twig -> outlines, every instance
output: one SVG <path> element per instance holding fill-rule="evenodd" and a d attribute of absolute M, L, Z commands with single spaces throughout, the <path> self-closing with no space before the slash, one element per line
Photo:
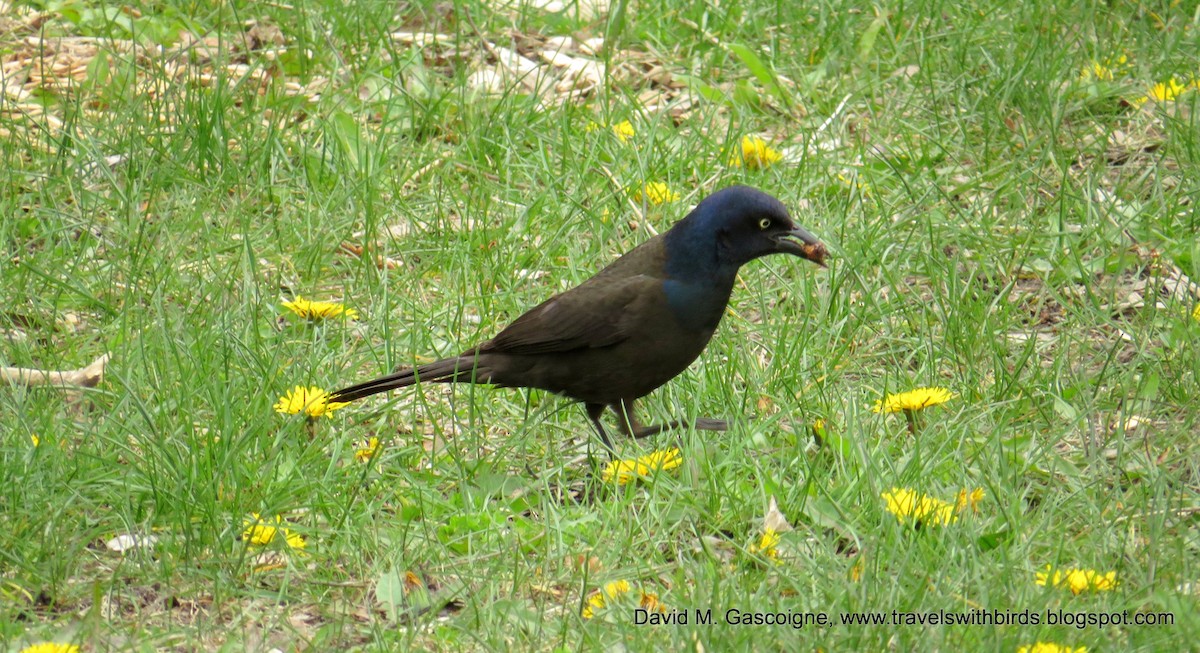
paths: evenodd
<path fill-rule="evenodd" d="M 24 385 L 28 386 L 45 385 L 60 387 L 96 387 L 102 379 L 106 363 L 110 359 L 110 354 L 106 353 L 87 366 L 79 369 L 63 371 L 13 367 L 0 367 L 0 382 L 12 385 Z"/>
<path fill-rule="evenodd" d="M 451 149 L 441 153 L 432 161 L 416 171 L 403 185 L 403 190 L 408 191 L 413 189 L 421 178 L 432 170 L 440 166 L 451 158 L 454 153 Z"/>
<path fill-rule="evenodd" d="M 815 130 L 815 134 L 820 134 L 825 131 L 834 120 L 841 114 L 852 95 L 846 94 L 835 109 L 819 127 Z"/>

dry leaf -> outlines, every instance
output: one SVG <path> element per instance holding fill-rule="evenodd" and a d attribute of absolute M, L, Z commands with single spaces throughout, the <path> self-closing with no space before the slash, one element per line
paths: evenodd
<path fill-rule="evenodd" d="M 769 504 L 763 520 L 763 530 L 766 531 L 770 530 L 779 533 L 787 532 L 793 530 L 793 528 L 782 513 L 778 508 L 776 498 L 772 495 L 769 499 Z"/>
<path fill-rule="evenodd" d="M 127 533 L 122 533 L 105 542 L 105 547 L 114 552 L 122 553 L 138 547 L 151 548 L 155 545 L 158 539 L 155 535 L 139 535 Z"/>

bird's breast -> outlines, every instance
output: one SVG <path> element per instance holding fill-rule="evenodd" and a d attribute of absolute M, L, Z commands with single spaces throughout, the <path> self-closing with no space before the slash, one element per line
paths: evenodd
<path fill-rule="evenodd" d="M 663 291 L 667 299 L 667 304 L 672 315 L 683 328 L 697 332 L 704 331 L 711 332 L 716 329 L 726 309 L 732 288 L 732 283 L 727 284 L 717 281 L 693 281 L 689 282 L 671 279 L 663 281 Z"/>

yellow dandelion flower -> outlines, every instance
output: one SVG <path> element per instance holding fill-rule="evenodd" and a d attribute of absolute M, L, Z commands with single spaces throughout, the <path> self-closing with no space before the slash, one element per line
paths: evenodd
<path fill-rule="evenodd" d="M 288 529 L 283 529 L 287 546 L 292 549 L 298 550 L 302 550 L 306 548 L 306 540 L 303 536 Z"/>
<path fill-rule="evenodd" d="M 20 653 L 79 653 L 80 649 L 77 645 L 52 642 L 39 642 L 21 649 Z"/>
<path fill-rule="evenodd" d="M 811 423 L 810 428 L 810 433 L 814 439 L 817 446 L 823 446 L 824 443 L 827 437 L 827 428 L 825 420 L 818 418 Z"/>
<path fill-rule="evenodd" d="M 741 138 L 740 147 L 730 156 L 729 165 L 735 167 L 743 167 L 753 170 L 767 167 L 782 160 L 782 154 L 771 147 L 765 140 L 757 136 L 749 135 Z"/>
<path fill-rule="evenodd" d="M 1082 79 L 1094 79 L 1104 81 L 1111 81 L 1115 78 L 1115 74 L 1112 69 L 1099 62 L 1093 61 L 1089 67 L 1085 68 L 1081 74 Z"/>
<path fill-rule="evenodd" d="M 30 440 L 34 448 L 40 446 L 40 437 L 35 434 L 30 434 Z"/>
<path fill-rule="evenodd" d="M 681 197 L 680 193 L 673 190 L 665 183 L 661 182 L 648 182 L 640 189 L 635 191 L 633 197 L 634 201 L 640 203 L 644 201 L 649 204 L 658 205 L 665 203 L 678 201 Z"/>
<path fill-rule="evenodd" d="M 852 178 L 841 173 L 837 173 L 836 178 L 848 188 L 857 190 L 866 195 L 871 195 L 871 188 L 856 175 Z"/>
<path fill-rule="evenodd" d="M 666 607 L 660 600 L 657 594 L 653 593 L 648 593 L 643 591 L 640 596 L 639 607 L 650 612 L 663 613 L 666 611 Z"/>
<path fill-rule="evenodd" d="M 594 593 L 588 598 L 587 602 L 582 611 L 583 618 L 588 619 L 593 618 L 598 611 L 606 607 L 609 601 L 615 600 L 618 596 L 628 593 L 631 589 L 630 582 L 623 580 L 619 580 L 608 583 L 600 590 Z"/>
<path fill-rule="evenodd" d="M 1188 87 L 1173 77 L 1165 82 L 1156 83 L 1151 89 L 1148 96 L 1159 102 L 1173 101 L 1180 95 L 1188 90 Z"/>
<path fill-rule="evenodd" d="M 329 393 L 318 387 L 313 386 L 307 388 L 298 385 L 277 401 L 273 407 L 276 412 L 283 414 L 296 414 L 303 411 L 311 418 L 323 416 L 330 417 L 331 413 L 350 404 L 346 402 L 328 402 Z"/>
<path fill-rule="evenodd" d="M 1080 78 L 1085 81 L 1094 79 L 1100 81 L 1114 81 L 1118 75 L 1124 75 L 1129 68 L 1127 55 L 1122 54 L 1116 57 L 1110 57 L 1100 61 L 1094 60 L 1080 72 Z"/>
<path fill-rule="evenodd" d="M 371 437 L 364 443 L 362 443 L 361 447 L 356 450 L 355 457 L 359 462 L 367 462 L 376 455 L 380 448 L 380 440 L 376 437 Z"/>
<path fill-rule="evenodd" d="M 908 488 L 894 488 L 881 494 L 886 503 L 886 509 L 897 517 L 902 524 L 912 521 L 914 525 L 945 525 L 955 522 L 958 518 L 953 505 L 939 499 L 918 493 Z"/>
<path fill-rule="evenodd" d="M 613 132 L 622 143 L 628 143 L 636 134 L 633 126 L 628 119 L 617 124 L 612 127 Z"/>
<path fill-rule="evenodd" d="M 265 546 L 273 542 L 277 534 L 282 534 L 289 548 L 303 550 L 306 546 L 306 542 L 303 536 L 293 532 L 289 529 L 282 526 L 283 522 L 281 516 L 276 515 L 273 520 L 264 520 L 259 513 L 251 513 L 251 518 L 243 519 L 243 526 L 242 539 L 249 541 L 254 546 Z"/>
<path fill-rule="evenodd" d="M 956 511 L 961 513 L 968 509 L 978 513 L 978 504 L 985 496 L 982 488 L 977 488 L 970 491 L 964 488 L 959 493 L 956 502 Z"/>
<path fill-rule="evenodd" d="M 639 478 L 645 478 L 658 471 L 665 471 L 679 467 L 682 463 L 681 451 L 677 448 L 665 450 L 659 450 L 635 459 L 627 459 L 610 461 L 602 473 L 602 479 L 606 482 L 615 482 L 622 485 Z"/>
<path fill-rule="evenodd" d="M 938 387 L 923 387 L 901 393 L 890 393 L 882 400 L 877 400 L 872 410 L 877 413 L 892 413 L 914 411 L 941 404 L 946 402 L 957 395 L 944 388 Z"/>
<path fill-rule="evenodd" d="M 769 527 L 764 529 L 759 541 L 750 545 L 749 550 L 750 554 L 756 554 L 760 553 L 765 557 L 778 560 L 778 552 L 777 547 L 781 539 L 779 533 Z"/>
<path fill-rule="evenodd" d="M 860 554 L 850 569 L 848 574 L 850 582 L 860 582 L 863 575 L 865 565 L 864 562 L 863 556 Z"/>
<path fill-rule="evenodd" d="M 294 300 L 283 302 L 282 306 L 304 319 L 315 320 L 343 317 L 353 320 L 359 319 L 359 314 L 355 309 L 347 307 L 341 303 L 321 301 L 311 301 L 298 296 Z"/>
<path fill-rule="evenodd" d="M 273 541 L 279 528 L 264 522 L 258 513 L 252 513 L 251 518 L 243 520 L 244 529 L 242 533 L 242 539 L 248 540 L 251 544 L 261 546 L 269 544 Z M 275 525 L 282 522 L 281 517 L 277 515 L 274 520 Z"/>
<path fill-rule="evenodd" d="M 1193 310 L 1191 314 L 1193 319 L 1200 322 L 1200 304 L 1197 304 Z"/>
<path fill-rule="evenodd" d="M 611 130 L 621 143 L 626 143 L 635 137 L 636 132 L 630 121 L 626 120 L 611 126 Z M 586 132 L 593 132 L 605 128 L 605 126 L 597 122 L 593 121 L 586 126 Z"/>
<path fill-rule="evenodd" d="M 1112 591 L 1118 584 L 1115 571 L 1103 573 L 1091 569 L 1071 568 L 1054 570 L 1051 565 L 1047 565 L 1045 571 L 1036 573 L 1036 584 L 1042 586 L 1065 587 L 1071 590 L 1073 594 L 1079 594 L 1086 590 L 1103 591 Z"/>
<path fill-rule="evenodd" d="M 1133 105 L 1140 106 L 1151 100 L 1161 103 L 1175 101 L 1180 95 L 1192 89 L 1191 87 L 1182 83 L 1174 77 L 1166 81 L 1155 83 L 1150 89 L 1147 95 L 1141 97 L 1134 100 Z"/>
<path fill-rule="evenodd" d="M 1017 649 L 1017 653 L 1087 653 L 1087 647 L 1081 647 L 1073 648 L 1069 646 L 1052 643 L 1037 642 L 1031 646 L 1022 646 Z"/>

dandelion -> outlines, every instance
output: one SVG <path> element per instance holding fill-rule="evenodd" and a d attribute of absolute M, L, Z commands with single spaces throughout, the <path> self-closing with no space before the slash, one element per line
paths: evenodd
<path fill-rule="evenodd" d="M 630 121 L 626 120 L 609 127 L 620 142 L 626 143 L 635 137 L 636 132 Z M 591 132 L 606 128 L 601 124 L 593 121 L 589 123 L 585 130 Z"/>
<path fill-rule="evenodd" d="M 1101 61 L 1094 60 L 1080 72 L 1080 78 L 1085 81 L 1091 80 L 1104 81 L 1114 81 L 1118 75 L 1124 75 L 1128 68 L 1128 57 L 1123 54 L 1116 57 L 1109 57 Z"/>
<path fill-rule="evenodd" d="M 1099 62 L 1093 61 L 1090 66 L 1085 68 L 1081 74 L 1081 78 L 1085 80 L 1092 79 L 1103 81 L 1111 81 L 1116 77 L 1112 69 Z"/>
<path fill-rule="evenodd" d="M 285 540 L 288 547 L 295 550 L 303 550 L 306 546 L 306 541 L 303 536 L 288 529 L 284 529 Z"/>
<path fill-rule="evenodd" d="M 886 503 L 886 509 L 897 517 L 901 524 L 907 524 L 910 520 L 917 526 L 926 524 L 935 525 L 947 525 L 956 521 L 955 506 L 939 499 L 918 493 L 910 488 L 894 488 L 881 494 Z"/>
<path fill-rule="evenodd" d="M 1197 304 L 1193 310 L 1191 314 L 1193 319 L 1200 322 L 1200 304 Z"/>
<path fill-rule="evenodd" d="M 864 195 L 870 195 L 870 187 L 865 183 L 856 175 L 852 178 L 840 173 L 835 176 L 840 182 L 849 188 L 860 192 Z"/>
<path fill-rule="evenodd" d="M 1118 584 L 1115 571 L 1103 573 L 1091 569 L 1073 568 L 1054 570 L 1051 565 L 1047 565 L 1045 571 L 1036 573 L 1036 584 L 1042 586 L 1065 587 L 1077 595 L 1086 590 L 1103 591 L 1112 591 Z"/>
<path fill-rule="evenodd" d="M 619 580 L 608 583 L 600 590 L 594 593 L 588 598 L 587 602 L 582 611 L 583 618 L 590 619 L 594 617 L 597 611 L 604 609 L 610 601 L 614 600 L 619 596 L 628 593 L 631 589 L 630 583 L 625 580 Z"/>
<path fill-rule="evenodd" d="M 1184 84 L 1174 77 L 1166 81 L 1155 83 L 1150 89 L 1147 95 L 1141 97 L 1134 100 L 1133 104 L 1140 107 L 1151 100 L 1159 103 L 1170 102 L 1175 100 L 1184 93 L 1191 90 L 1192 86 Z"/>
<path fill-rule="evenodd" d="M 773 528 L 765 528 L 758 542 L 751 544 L 748 551 L 752 554 L 761 554 L 765 557 L 774 560 L 778 560 L 778 552 L 777 547 L 781 539 L 779 534 Z"/>
<path fill-rule="evenodd" d="M 355 457 L 357 461 L 366 463 L 371 460 L 380 449 L 380 440 L 376 437 L 370 437 L 362 446 L 355 451 Z"/>
<path fill-rule="evenodd" d="M 643 591 L 640 596 L 639 607 L 650 612 L 663 613 L 666 611 L 666 607 L 660 600 L 657 594 L 653 593 L 648 593 Z"/>
<path fill-rule="evenodd" d="M 681 451 L 677 448 L 665 450 L 659 450 L 635 459 L 626 459 L 609 462 L 602 474 L 602 479 L 606 482 L 614 482 L 619 485 L 623 485 L 639 478 L 645 478 L 658 471 L 665 471 L 679 467 L 682 463 Z"/>
<path fill-rule="evenodd" d="M 286 544 L 290 549 L 303 550 L 306 546 L 306 542 L 303 536 L 283 526 L 282 516 L 276 515 L 273 521 L 265 520 L 257 513 L 252 513 L 251 518 L 243 520 L 243 527 L 242 538 L 254 546 L 265 546 L 270 544 L 275 540 L 276 536 L 282 534 Z"/>
<path fill-rule="evenodd" d="M 316 386 L 306 388 L 298 385 L 277 401 L 273 407 L 276 412 L 283 414 L 296 414 L 303 411 L 311 418 L 316 418 L 322 416 L 331 416 L 331 413 L 349 404 L 345 402 L 329 402 L 329 393 Z"/>
<path fill-rule="evenodd" d="M 1173 77 L 1167 81 L 1154 84 L 1149 93 L 1149 97 L 1159 102 L 1165 102 L 1174 100 L 1183 93 L 1190 89 Z"/>
<path fill-rule="evenodd" d="M 35 434 L 31 434 L 30 439 L 32 446 L 36 448 L 40 446 L 40 437 Z"/>
<path fill-rule="evenodd" d="M 901 393 L 890 393 L 882 400 L 877 400 L 872 410 L 877 413 L 894 413 L 920 410 L 947 402 L 956 395 L 945 388 L 937 387 L 924 387 Z"/>
<path fill-rule="evenodd" d="M 740 148 L 732 154 L 729 160 L 729 165 L 735 167 L 743 167 L 753 170 L 767 167 L 782 160 L 782 154 L 768 145 L 766 141 L 760 137 L 749 135 L 742 138 L 740 142 Z"/>
<path fill-rule="evenodd" d="M 261 546 L 266 545 L 273 541 L 279 529 L 277 527 L 266 524 L 261 521 L 261 516 L 257 513 L 252 513 L 252 519 L 246 519 L 243 524 L 244 528 L 241 538 L 248 541 L 252 544 Z M 281 518 L 277 515 L 274 522 L 281 523 Z"/>
<path fill-rule="evenodd" d="M 810 426 L 810 432 L 819 445 L 825 440 L 827 434 L 826 427 L 826 423 L 824 419 L 819 418 L 814 420 Z"/>
<path fill-rule="evenodd" d="M 635 131 L 630 121 L 625 120 L 612 127 L 613 132 L 622 143 L 626 143 L 632 139 L 635 135 Z"/>
<path fill-rule="evenodd" d="M 1038 642 L 1030 646 L 1022 646 L 1017 649 L 1017 653 L 1087 653 L 1087 647 L 1081 647 L 1073 648 L 1068 646 L 1051 643 Z"/>
<path fill-rule="evenodd" d="M 985 496 L 982 488 L 977 488 L 969 492 L 964 488 L 959 493 L 956 502 L 956 511 L 961 513 L 968 509 L 977 513 L 978 509 L 977 505 Z"/>
<path fill-rule="evenodd" d="M 787 521 L 786 517 L 778 507 L 776 496 L 770 495 L 768 505 L 762 521 L 762 533 L 757 542 L 752 543 L 748 548 L 750 554 L 760 554 L 767 558 L 779 562 L 779 553 L 777 548 L 781 540 L 780 534 L 793 530 L 792 525 Z"/>
<path fill-rule="evenodd" d="M 916 435 L 916 423 L 915 412 L 931 406 L 939 405 L 948 401 L 956 395 L 945 388 L 937 387 L 924 387 L 901 393 L 888 393 L 884 399 L 876 401 L 872 409 L 875 413 L 891 413 L 904 412 L 910 433 Z"/>
<path fill-rule="evenodd" d="M 851 567 L 848 573 L 849 579 L 852 582 L 860 582 L 863 575 L 865 565 L 863 556 L 861 553 L 856 559 L 854 563 Z"/>
<path fill-rule="evenodd" d="M 79 653 L 80 649 L 77 645 L 52 642 L 39 642 L 21 649 L 20 653 Z"/>
<path fill-rule="evenodd" d="M 633 196 L 634 201 L 640 203 L 644 201 L 649 204 L 658 205 L 665 203 L 678 201 L 681 197 L 679 193 L 671 189 L 666 183 L 660 182 L 648 182 L 640 189 L 636 191 Z"/>
<path fill-rule="evenodd" d="M 334 302 L 318 301 L 313 301 L 297 296 L 294 300 L 283 302 L 282 306 L 302 318 L 316 321 L 331 318 L 343 317 L 353 320 L 359 319 L 359 313 L 354 308 L 348 308 L 343 304 Z"/>

